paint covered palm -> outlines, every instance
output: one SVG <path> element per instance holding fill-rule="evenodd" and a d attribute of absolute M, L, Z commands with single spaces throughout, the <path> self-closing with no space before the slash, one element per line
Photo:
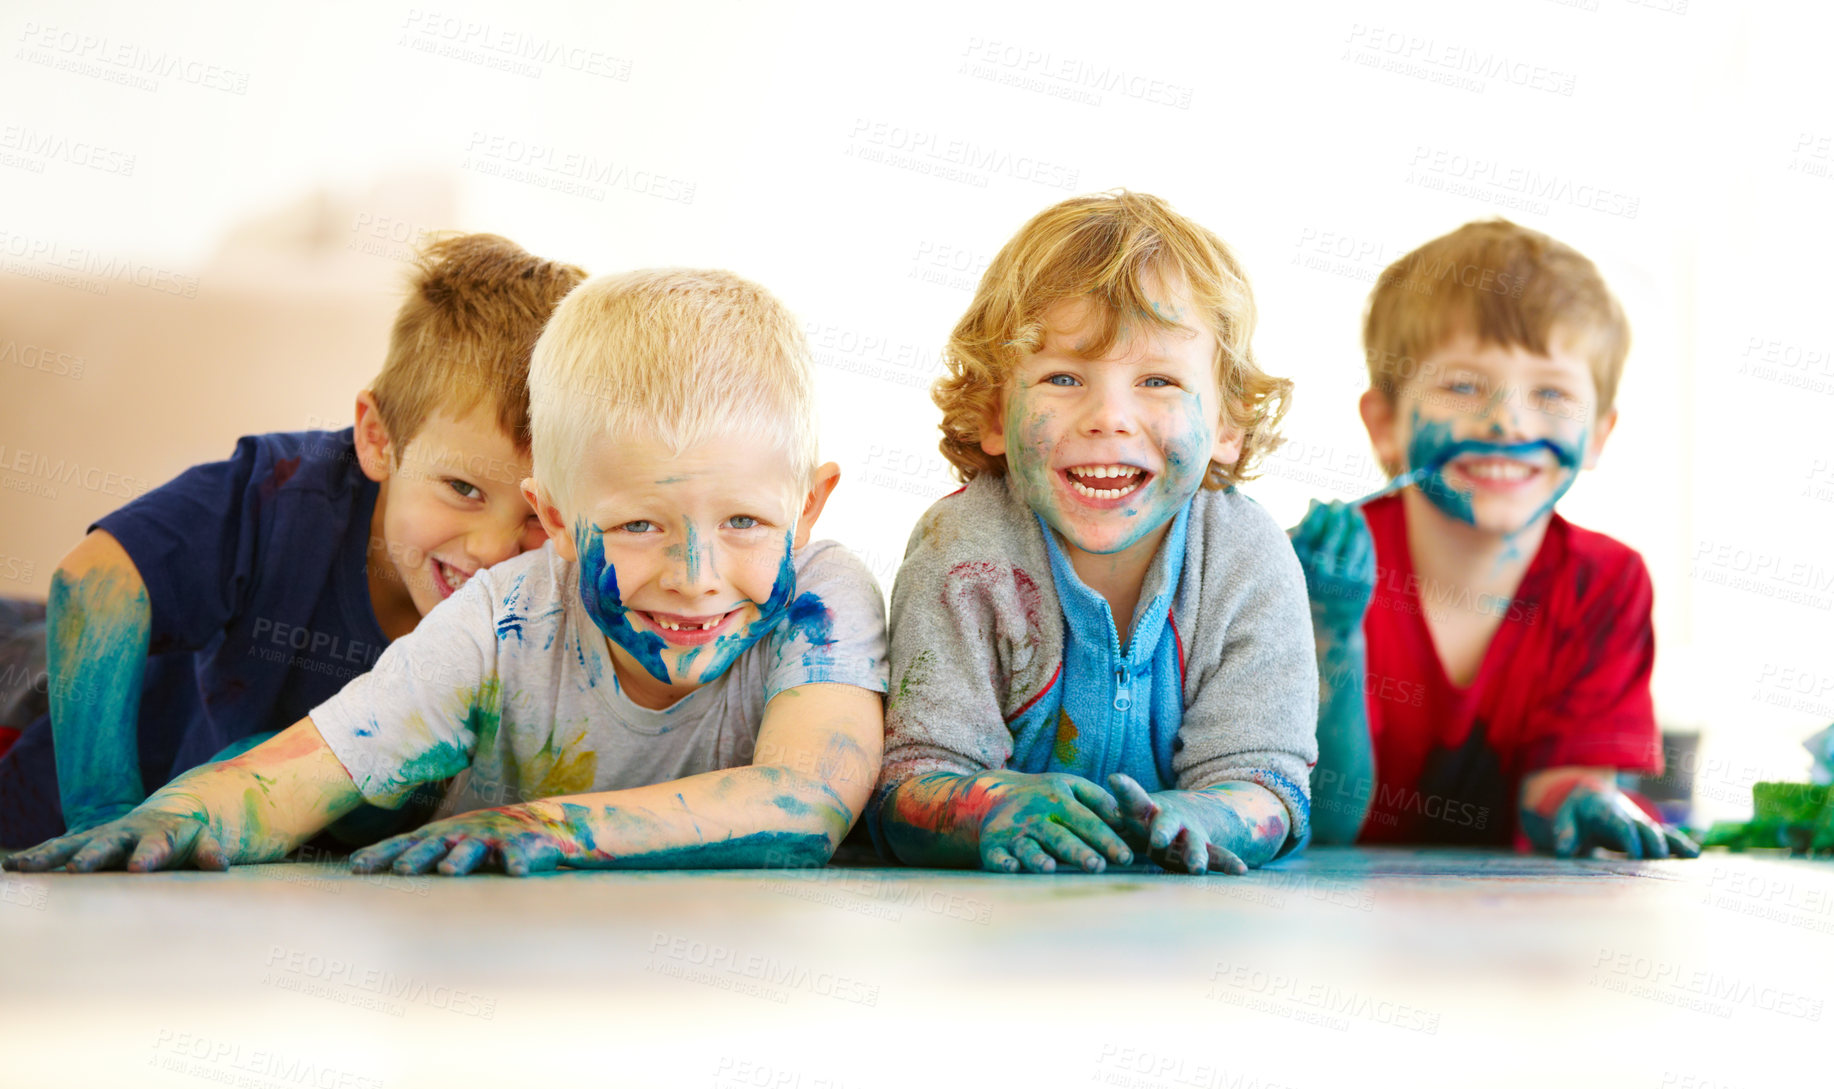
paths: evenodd
<path fill-rule="evenodd" d="M 1373 595 L 1375 580 L 1375 556 L 1373 540 L 1359 510 L 1343 502 L 1318 503 L 1314 500 L 1302 522 L 1289 532 L 1305 576 L 1315 627 L 1331 633 L 1346 633 L 1359 628 Z"/>

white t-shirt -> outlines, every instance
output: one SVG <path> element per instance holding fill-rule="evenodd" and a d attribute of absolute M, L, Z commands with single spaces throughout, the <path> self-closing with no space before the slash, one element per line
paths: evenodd
<path fill-rule="evenodd" d="M 636 706 L 620 689 L 605 638 L 582 607 L 576 565 L 558 556 L 551 544 L 485 570 L 425 616 L 414 631 L 391 644 L 373 669 L 311 712 L 311 718 L 366 800 L 394 809 L 420 787 L 444 794 L 435 817 L 563 795 L 632 788 L 750 763 L 766 704 L 781 691 L 811 683 L 839 683 L 884 693 L 887 685 L 887 649 L 883 597 L 868 568 L 841 545 L 821 540 L 796 553 L 796 600 L 813 594 L 822 609 L 792 608 L 778 626 L 742 653 L 724 674 L 662 711 Z"/>

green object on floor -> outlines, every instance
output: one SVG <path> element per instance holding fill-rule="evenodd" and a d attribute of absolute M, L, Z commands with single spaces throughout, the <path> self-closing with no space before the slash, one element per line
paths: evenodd
<path fill-rule="evenodd" d="M 1702 848 L 1722 847 L 1735 852 L 1753 848 L 1785 848 L 1795 854 L 1826 853 L 1834 850 L 1834 786 L 1815 784 L 1775 782 L 1761 782 L 1753 784 L 1754 816 L 1749 822 L 1717 822 L 1701 837 Z"/>

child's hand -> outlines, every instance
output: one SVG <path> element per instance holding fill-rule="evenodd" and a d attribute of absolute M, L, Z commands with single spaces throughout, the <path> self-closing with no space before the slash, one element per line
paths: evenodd
<path fill-rule="evenodd" d="M 1536 845 L 1560 858 L 1572 858 L 1598 847 L 1619 851 L 1634 859 L 1695 858 L 1701 849 L 1679 829 L 1659 824 L 1616 788 L 1587 779 L 1576 783 L 1550 818 L 1532 811 L 1523 811 L 1524 828 Z"/>
<path fill-rule="evenodd" d="M 77 810 L 66 814 L 66 836 L 97 828 L 112 821 L 118 820 L 130 814 L 137 808 L 137 804 L 128 804 L 124 803 Z"/>
<path fill-rule="evenodd" d="M 999 770 L 975 777 L 989 799 L 979 830 L 980 855 L 984 869 L 1006 872 L 1054 873 L 1058 860 L 1092 873 L 1104 871 L 1107 860 L 1123 866 L 1132 861 L 1132 853 L 1116 832 L 1122 819 L 1115 798 L 1097 784 L 1079 776 L 1061 773 L 1032 774 Z"/>
<path fill-rule="evenodd" d="M 1230 838 L 1239 821 L 1224 822 L 1228 827 L 1214 828 L 1218 800 L 1201 792 L 1172 790 L 1149 794 L 1138 782 L 1122 772 L 1109 775 L 1109 784 L 1121 807 L 1124 833 L 1131 844 L 1142 845 L 1150 860 L 1172 872 L 1201 875 L 1213 869 L 1237 876 L 1248 873 L 1249 866 L 1220 840 Z"/>
<path fill-rule="evenodd" d="M 44 872 L 61 867 L 78 874 L 118 868 L 141 873 L 190 865 L 202 870 L 223 871 L 229 869 L 229 857 L 203 818 L 199 814 L 137 809 L 128 815 L 92 829 L 70 833 L 4 859 L 4 869 L 26 872 Z"/>
<path fill-rule="evenodd" d="M 368 874 L 388 871 L 403 875 L 424 874 L 436 864 L 441 875 L 471 874 L 482 862 L 494 863 L 511 876 L 556 870 L 570 841 L 557 827 L 522 804 L 461 814 L 385 840 L 351 855 L 352 872 Z"/>
<path fill-rule="evenodd" d="M 1359 509 L 1338 501 L 1321 504 L 1314 500 L 1301 523 L 1288 532 L 1304 572 L 1315 625 L 1328 632 L 1347 633 L 1359 627 L 1372 597 L 1376 578 L 1374 544 L 1365 521 Z"/>

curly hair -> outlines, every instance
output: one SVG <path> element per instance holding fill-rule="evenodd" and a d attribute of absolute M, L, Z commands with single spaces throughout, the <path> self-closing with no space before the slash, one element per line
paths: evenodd
<path fill-rule="evenodd" d="M 1036 215 L 1000 250 L 984 273 L 970 307 L 951 334 L 946 350 L 947 375 L 934 383 L 932 398 L 943 411 L 941 452 L 964 482 L 984 473 L 1005 474 L 1006 458 L 980 449 L 984 427 L 997 418 L 1008 379 L 1025 355 L 1040 350 L 1044 337 L 1043 313 L 1061 301 L 1094 301 L 1098 333 L 1079 350 L 1086 359 L 1103 358 L 1132 322 L 1170 331 L 1183 328 L 1176 319 L 1156 311 L 1151 289 L 1168 283 L 1180 286 L 1217 336 L 1214 368 L 1223 407 L 1221 424 L 1243 436 L 1240 458 L 1231 465 L 1210 464 L 1203 486 L 1216 489 L 1251 479 L 1257 462 L 1282 442 L 1275 429 L 1290 404 L 1292 381 L 1268 375 L 1257 366 L 1250 344 L 1257 316 L 1252 291 L 1237 259 L 1221 239 L 1151 195 L 1120 190 L 1068 199 Z"/>

